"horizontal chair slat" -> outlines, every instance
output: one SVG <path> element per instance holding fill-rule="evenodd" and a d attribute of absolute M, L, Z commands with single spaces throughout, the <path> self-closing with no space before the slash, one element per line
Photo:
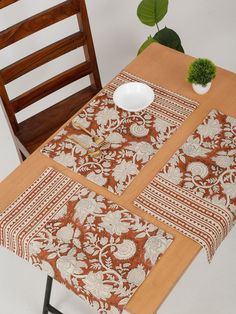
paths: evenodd
<path fill-rule="evenodd" d="M 92 67 L 90 62 L 86 61 L 48 80 L 17 97 L 12 100 L 11 102 L 15 112 L 18 112 L 33 103 L 48 95 L 61 88 L 71 83 L 76 80 L 88 75 L 92 73 Z"/>
<path fill-rule="evenodd" d="M 4 30 L 0 34 L 0 49 L 4 48 L 42 29 L 62 20 L 75 14 L 79 12 L 80 8 L 79 1 L 69 0 L 35 15 Z"/>
<path fill-rule="evenodd" d="M 10 5 L 11 4 L 16 3 L 14 2 L 18 2 L 18 0 L 0 0 L 0 9 L 1 9 Z"/>
<path fill-rule="evenodd" d="M 99 91 L 95 87 L 89 86 L 54 105 L 21 122 L 19 125 L 19 129 L 16 135 L 22 143 L 26 143 L 27 149 L 31 153 L 43 142 L 52 134 L 58 129 L 82 107 L 86 103 Z M 32 125 L 34 126 L 32 131 Z M 47 128 L 50 127 L 50 129 Z"/>
<path fill-rule="evenodd" d="M 0 71 L 4 84 L 6 84 L 14 80 L 36 68 L 60 56 L 77 48 L 82 46 L 85 42 L 86 38 L 83 32 L 78 32 L 73 34 L 42 49 L 8 66 Z"/>

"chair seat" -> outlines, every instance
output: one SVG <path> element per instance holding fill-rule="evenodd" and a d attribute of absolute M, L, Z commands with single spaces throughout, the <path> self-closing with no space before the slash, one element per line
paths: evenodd
<path fill-rule="evenodd" d="M 38 148 L 42 144 L 55 132 L 70 118 L 86 103 L 99 91 L 95 87 L 90 86 L 75 94 L 35 115 L 25 120 L 19 124 L 19 128 L 16 134 L 19 140 L 27 150 L 30 154 Z"/>

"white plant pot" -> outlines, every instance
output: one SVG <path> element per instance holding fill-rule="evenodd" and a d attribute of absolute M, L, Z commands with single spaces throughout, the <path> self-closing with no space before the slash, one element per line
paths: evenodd
<path fill-rule="evenodd" d="M 200 84 L 198 84 L 192 83 L 192 87 L 194 91 L 198 94 L 202 95 L 208 92 L 211 86 L 212 82 L 208 82 L 206 86 L 204 86 Z"/>

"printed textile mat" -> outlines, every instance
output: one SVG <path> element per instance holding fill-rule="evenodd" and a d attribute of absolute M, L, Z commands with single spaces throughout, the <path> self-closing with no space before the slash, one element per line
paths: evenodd
<path fill-rule="evenodd" d="M 70 135 L 75 134 L 77 138 L 88 146 L 96 146 L 89 135 L 85 134 L 82 130 L 75 129 L 71 122 L 63 129 L 42 149 L 42 153 L 69 168 L 75 172 L 83 175 L 100 186 L 104 186 L 111 192 L 120 195 L 133 180 L 143 167 L 154 155 L 166 141 L 194 110 L 198 107 L 198 103 L 181 96 L 136 77 L 126 72 L 124 72 L 119 75 L 91 101 L 87 104 L 81 112 L 74 120 L 89 130 L 93 134 L 107 139 L 110 143 L 109 147 L 103 151 L 102 155 L 95 159 L 88 156 L 86 150 L 69 139 Z M 154 102 L 146 109 L 142 111 L 134 113 L 122 110 L 115 106 L 113 100 L 113 92 L 119 85 L 132 81 L 138 81 L 147 83 L 154 90 L 155 96 Z"/>
<path fill-rule="evenodd" d="M 128 302 L 136 290 L 140 286 L 159 259 L 173 241 L 173 236 L 147 222 L 123 208 L 79 184 L 52 168 L 47 168 L 0 216 L 0 244 L 30 262 L 35 266 L 47 272 L 51 276 L 88 302 L 100 313 L 114 314 L 121 313 L 123 308 Z"/>
<path fill-rule="evenodd" d="M 135 201 L 136 206 L 152 214 L 165 223 L 181 232 L 196 241 L 207 250 L 208 259 L 211 260 L 216 250 L 231 229 L 236 220 L 236 119 L 226 115 L 216 110 L 212 110 L 203 122 L 187 140 L 185 144 L 176 152 L 160 172 L 138 197 Z"/>

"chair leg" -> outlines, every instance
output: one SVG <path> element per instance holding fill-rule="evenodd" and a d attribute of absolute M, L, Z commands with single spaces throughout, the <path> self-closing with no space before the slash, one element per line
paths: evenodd
<path fill-rule="evenodd" d="M 42 314 L 46 314 L 50 313 L 55 314 L 63 314 L 63 313 L 57 310 L 57 309 L 50 305 L 50 301 L 52 286 L 53 279 L 49 276 L 48 275 L 47 280 L 45 294 L 44 301 L 43 310 Z"/>
<path fill-rule="evenodd" d="M 20 155 L 22 159 L 22 161 L 26 160 L 26 156 L 20 151 Z"/>

